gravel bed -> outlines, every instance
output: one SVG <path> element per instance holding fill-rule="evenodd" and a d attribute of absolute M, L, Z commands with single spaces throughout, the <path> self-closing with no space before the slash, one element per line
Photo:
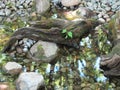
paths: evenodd
<path fill-rule="evenodd" d="M 2 21 L 4 17 L 5 18 L 9 18 L 10 20 L 15 19 L 13 18 L 17 16 L 24 17 L 29 17 L 29 15 L 35 11 L 35 8 L 33 8 L 34 4 L 34 0 L 1 0 L 0 3 L 0 21 Z M 117 11 L 119 11 L 120 7 L 120 0 L 81 0 L 81 1 L 79 0 L 80 2 L 78 3 L 80 7 L 85 7 L 91 9 L 91 10 L 96 12 L 97 14 L 98 20 L 99 20 L 103 22 L 109 21 L 111 18 L 112 17 L 114 16 Z M 62 5 L 61 2 L 61 1 L 63 2 L 64 0 L 50 0 L 52 4 L 53 5 L 57 7 L 57 8 L 68 9 L 75 9 L 79 6 L 77 5 L 68 7 L 67 5 L 67 7 Z M 73 3 L 72 0 L 71 2 Z M 74 0 L 76 1 L 78 1 L 76 0 Z"/>

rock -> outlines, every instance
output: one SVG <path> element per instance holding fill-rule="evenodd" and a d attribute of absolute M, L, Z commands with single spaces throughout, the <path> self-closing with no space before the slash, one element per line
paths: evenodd
<path fill-rule="evenodd" d="M 57 57 L 59 49 L 57 45 L 55 43 L 43 41 L 39 41 L 31 47 L 30 52 L 33 57 L 30 57 L 34 60 L 39 62 L 43 61 L 41 62 L 50 62 Z M 37 59 L 34 59 L 35 58 Z"/>
<path fill-rule="evenodd" d="M 9 85 L 6 83 L 0 83 L 0 90 L 9 90 Z"/>
<path fill-rule="evenodd" d="M 78 0 L 61 0 L 62 5 L 67 7 L 77 5 L 82 1 Z"/>
<path fill-rule="evenodd" d="M 16 48 L 17 53 L 21 54 L 23 51 L 19 46 L 17 47 Z M 14 49 L 14 48 L 13 47 L 13 49 Z"/>
<path fill-rule="evenodd" d="M 44 83 L 44 79 L 42 75 L 38 73 L 32 72 L 23 72 L 25 73 L 21 73 L 16 81 L 16 89 L 19 90 L 45 90 Z"/>
<path fill-rule="evenodd" d="M 109 15 L 105 14 L 103 17 L 107 19 L 108 17 L 109 19 Z"/>
<path fill-rule="evenodd" d="M 19 1 L 21 5 L 22 4 L 26 1 L 24 0 L 21 0 Z"/>
<path fill-rule="evenodd" d="M 97 19 L 102 23 L 105 23 L 105 20 L 102 18 Z"/>
<path fill-rule="evenodd" d="M 78 9 L 73 11 L 65 12 L 64 15 L 66 18 L 66 19 L 70 20 L 81 19 L 90 18 L 96 15 L 95 14 L 92 10 L 91 10 L 84 7 L 79 7 Z"/>
<path fill-rule="evenodd" d="M 7 9 L 5 9 L 5 12 L 6 16 L 9 16 L 11 12 L 11 10 Z"/>
<path fill-rule="evenodd" d="M 95 14 L 93 11 L 87 8 L 83 7 L 79 7 L 76 11 L 76 13 L 80 13 L 82 17 L 84 17 L 89 18 L 94 16 Z"/>
<path fill-rule="evenodd" d="M 50 4 L 49 0 L 35 0 L 37 13 L 42 14 L 46 12 L 50 7 Z"/>
<path fill-rule="evenodd" d="M 19 74 L 22 70 L 22 66 L 19 64 L 15 62 L 8 62 L 3 68 L 3 70 L 7 73 L 8 73 L 12 75 Z"/>
<path fill-rule="evenodd" d="M 0 16 L 4 16 L 5 14 L 4 9 L 1 9 L 0 12 Z"/>
<path fill-rule="evenodd" d="M 3 8 L 5 8 L 5 4 L 2 3 L 1 6 Z"/>
<path fill-rule="evenodd" d="M 112 8 L 108 6 L 105 8 L 106 11 L 110 11 L 111 9 Z"/>

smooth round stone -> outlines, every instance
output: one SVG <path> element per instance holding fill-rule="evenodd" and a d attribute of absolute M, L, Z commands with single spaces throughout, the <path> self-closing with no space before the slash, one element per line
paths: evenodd
<path fill-rule="evenodd" d="M 101 12 L 100 14 L 99 12 L 98 17 L 101 18 L 102 16 Z"/>
<path fill-rule="evenodd" d="M 103 12 L 100 12 L 98 15 L 99 19 L 100 18 L 105 15 Z"/>
<path fill-rule="evenodd" d="M 111 9 L 112 8 L 107 6 L 105 9 L 106 11 L 110 11 Z"/>
<path fill-rule="evenodd" d="M 102 23 L 105 23 L 105 20 L 102 18 L 97 19 Z"/>
<path fill-rule="evenodd" d="M 21 5 L 18 7 L 21 9 L 23 9 L 23 6 Z"/>
<path fill-rule="evenodd" d="M 101 29 L 101 25 L 100 25 L 96 27 L 95 26 L 95 30 L 97 30 Z"/>
<path fill-rule="evenodd" d="M 106 20 L 107 22 L 111 20 L 112 19 L 108 18 Z"/>
<path fill-rule="evenodd" d="M 0 6 L 3 8 L 5 8 L 5 4 L 1 4 Z"/>

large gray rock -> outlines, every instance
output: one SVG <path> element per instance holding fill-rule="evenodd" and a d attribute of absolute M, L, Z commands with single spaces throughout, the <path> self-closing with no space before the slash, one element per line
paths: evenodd
<path fill-rule="evenodd" d="M 22 70 L 22 66 L 19 64 L 15 62 L 9 62 L 6 64 L 5 65 L 3 68 L 3 70 L 7 73 L 11 74 L 12 75 L 19 74 Z"/>
<path fill-rule="evenodd" d="M 44 83 L 44 79 L 42 75 L 38 73 L 32 72 L 24 72 L 23 74 L 22 72 L 16 81 L 16 89 L 19 90 L 45 90 Z"/>
<path fill-rule="evenodd" d="M 79 0 L 61 0 L 62 5 L 65 6 L 69 7 L 70 6 L 78 5 L 81 1 Z"/>
<path fill-rule="evenodd" d="M 48 62 L 48 63 L 55 59 L 57 57 L 59 49 L 57 45 L 55 43 L 43 41 L 39 40 L 38 42 L 31 47 L 30 52 L 32 56 L 31 55 L 32 60 L 39 62 Z"/>
<path fill-rule="evenodd" d="M 48 0 L 35 0 L 36 4 L 36 7 L 37 13 L 42 14 L 48 10 L 50 6 L 50 1 Z"/>

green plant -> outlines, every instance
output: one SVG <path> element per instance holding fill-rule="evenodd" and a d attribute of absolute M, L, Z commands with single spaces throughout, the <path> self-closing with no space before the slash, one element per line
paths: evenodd
<path fill-rule="evenodd" d="M 73 38 L 73 33 L 70 31 L 66 31 L 68 30 L 64 29 L 63 28 L 62 33 L 65 39 L 68 39 Z"/>

